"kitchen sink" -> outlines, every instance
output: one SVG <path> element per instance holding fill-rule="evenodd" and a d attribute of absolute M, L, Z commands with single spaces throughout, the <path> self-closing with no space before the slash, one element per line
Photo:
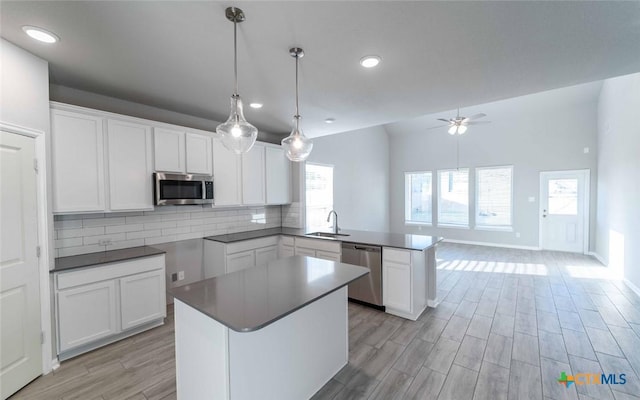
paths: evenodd
<path fill-rule="evenodd" d="M 345 234 L 326 232 L 314 232 L 312 233 L 308 233 L 304 235 L 309 236 L 324 237 L 331 238 L 336 238 L 350 236 L 349 234 Z"/>

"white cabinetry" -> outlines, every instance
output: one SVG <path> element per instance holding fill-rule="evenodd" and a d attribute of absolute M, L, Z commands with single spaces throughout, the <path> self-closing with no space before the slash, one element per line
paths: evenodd
<path fill-rule="evenodd" d="M 108 119 L 107 140 L 108 169 L 109 179 L 109 209 L 116 211 L 153 209 L 151 177 L 152 171 L 152 139 L 150 126 Z"/>
<path fill-rule="evenodd" d="M 290 162 L 286 157 L 284 150 L 279 147 L 266 146 L 265 151 L 266 200 L 266 204 L 274 204 L 274 205 L 291 203 L 291 166 Z"/>
<path fill-rule="evenodd" d="M 341 242 L 322 239 L 312 239 L 296 237 L 295 240 L 295 255 L 309 256 L 333 261 L 340 262 L 341 258 Z"/>
<path fill-rule="evenodd" d="M 288 236 L 281 236 L 279 240 L 278 247 L 278 259 L 294 256 L 295 254 L 295 238 Z"/>
<path fill-rule="evenodd" d="M 242 154 L 242 203 L 245 205 L 261 205 L 265 204 L 265 146 L 257 143 L 256 142 L 249 152 Z"/>
<path fill-rule="evenodd" d="M 166 315 L 165 272 L 165 257 L 163 254 L 133 260 L 99 265 L 54 273 L 54 282 L 56 309 L 56 320 L 59 358 L 63 360 L 162 324 Z"/>
<path fill-rule="evenodd" d="M 72 212 L 97 212 L 105 210 L 105 183 L 103 123 L 103 118 L 55 109 L 51 111 L 52 142 L 51 147 L 52 156 L 53 198 L 53 212 L 59 213 Z"/>
<path fill-rule="evenodd" d="M 212 138 L 206 135 L 156 127 L 154 130 L 154 171 L 210 175 L 213 175 L 212 160 Z"/>
<path fill-rule="evenodd" d="M 395 249 L 384 247 L 382 252 L 383 262 L 383 304 L 386 308 L 386 312 L 405 318 L 416 320 L 424 310 L 427 304 L 426 294 L 427 282 L 424 251 L 415 251 Z"/>
<path fill-rule="evenodd" d="M 213 141 L 213 161 L 214 183 L 214 201 L 216 206 L 238 205 L 242 203 L 241 192 L 241 157 L 233 152 L 225 148 L 221 141 L 217 139 Z"/>
<path fill-rule="evenodd" d="M 264 264 L 270 261 L 277 259 L 278 251 L 278 236 L 267 237 L 236 242 L 225 244 L 225 243 L 208 240 L 204 240 L 204 275 L 205 279 L 221 275 Z"/>

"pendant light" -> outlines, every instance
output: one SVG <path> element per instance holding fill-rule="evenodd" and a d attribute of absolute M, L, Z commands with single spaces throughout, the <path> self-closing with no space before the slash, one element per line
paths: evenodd
<path fill-rule="evenodd" d="M 304 51 L 300 48 L 294 47 L 289 50 L 290 55 L 296 59 L 296 73 L 295 77 L 296 85 L 296 92 L 295 96 L 296 104 L 296 114 L 294 115 L 293 128 L 290 135 L 282 140 L 281 144 L 285 151 L 288 159 L 295 162 L 301 162 L 307 159 L 313 147 L 313 142 L 305 136 L 300 128 L 299 102 L 298 89 L 298 69 L 299 59 L 304 56 Z"/>
<path fill-rule="evenodd" d="M 237 24 L 245 20 L 245 15 L 241 9 L 234 7 L 228 7 L 225 12 L 226 18 L 234 24 L 234 79 L 235 81 L 234 92 L 230 99 L 231 107 L 230 116 L 226 122 L 217 126 L 216 131 L 220 136 L 223 144 L 226 148 L 238 154 L 248 152 L 253 146 L 256 140 L 258 131 L 256 127 L 247 122 L 243 114 L 243 105 L 238 90 L 237 55 Z"/>

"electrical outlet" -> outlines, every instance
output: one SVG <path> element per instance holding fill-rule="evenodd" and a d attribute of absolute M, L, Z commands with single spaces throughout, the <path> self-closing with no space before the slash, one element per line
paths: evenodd
<path fill-rule="evenodd" d="M 172 273 L 171 276 L 171 280 L 172 282 L 176 282 L 178 279 L 178 274 L 176 273 Z"/>
<path fill-rule="evenodd" d="M 515 235 L 516 238 L 520 238 L 520 233 L 518 232 L 516 232 Z"/>
<path fill-rule="evenodd" d="M 97 243 L 101 246 L 107 246 L 112 244 L 112 240 L 110 239 L 102 239 Z"/>
<path fill-rule="evenodd" d="M 185 279 L 185 276 L 184 271 L 179 271 L 178 274 L 178 280 L 180 281 Z"/>
<path fill-rule="evenodd" d="M 584 147 L 583 152 L 585 153 L 583 154 L 588 154 L 590 151 L 589 147 Z"/>

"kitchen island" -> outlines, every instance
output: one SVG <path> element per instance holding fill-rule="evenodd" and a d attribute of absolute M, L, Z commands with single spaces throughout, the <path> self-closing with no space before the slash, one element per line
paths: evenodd
<path fill-rule="evenodd" d="M 296 256 L 270 262 L 264 265 L 235 272 L 172 289 L 170 293 L 175 299 L 176 378 L 178 399 L 263 399 L 296 400 L 309 398 L 348 362 L 347 284 L 369 273 L 366 268 L 310 257 Z"/>

